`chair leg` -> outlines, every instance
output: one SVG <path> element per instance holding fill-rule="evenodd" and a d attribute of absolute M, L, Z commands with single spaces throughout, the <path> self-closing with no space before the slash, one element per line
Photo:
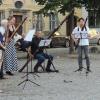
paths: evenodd
<path fill-rule="evenodd" d="M 44 72 L 45 70 L 45 66 L 40 65 L 40 67 L 41 67 Z"/>

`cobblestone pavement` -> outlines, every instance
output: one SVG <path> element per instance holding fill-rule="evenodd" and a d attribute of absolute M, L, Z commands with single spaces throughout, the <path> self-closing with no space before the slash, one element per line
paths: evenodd
<path fill-rule="evenodd" d="M 25 73 L 21 73 L 15 72 L 15 75 L 11 77 L 7 76 L 5 76 L 9 78 L 5 80 L 0 80 L 0 90 L 3 90 L 1 91 L 0 92 L 0 100 L 100 100 L 100 54 L 90 54 L 91 63 L 91 67 L 92 73 L 89 73 L 88 77 L 86 74 L 85 68 L 81 73 L 77 72 L 75 73 L 74 71 L 78 68 L 77 61 L 77 56 L 76 54 L 72 55 L 68 55 L 66 49 L 62 49 L 58 48 L 59 49 L 54 48 L 56 49 L 52 49 L 48 50 L 51 55 L 52 53 L 55 57 L 54 62 L 55 67 L 61 72 L 57 73 L 43 73 L 37 74 L 41 77 L 38 77 L 32 74 L 29 75 L 29 79 L 36 83 L 40 84 L 40 86 L 36 86 L 36 85 L 29 82 L 27 82 L 24 91 L 23 88 L 24 84 L 20 85 L 22 86 L 16 86 L 26 78 L 20 78 L 25 75 Z M 25 63 L 26 59 L 21 59 L 20 56 L 23 56 L 23 53 L 18 55 L 20 59 L 18 61 L 19 67 L 20 67 Z M 33 61 L 33 67 L 36 62 L 37 61 Z M 85 64 L 85 60 L 84 63 L 84 67 L 86 67 Z M 30 65 L 29 63 L 29 67 L 30 69 Z"/>

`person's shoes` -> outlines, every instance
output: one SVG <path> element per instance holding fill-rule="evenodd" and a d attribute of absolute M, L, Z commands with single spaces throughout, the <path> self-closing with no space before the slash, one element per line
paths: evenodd
<path fill-rule="evenodd" d="M 0 73 L 0 79 L 4 78 L 3 77 L 3 73 Z"/>
<path fill-rule="evenodd" d="M 5 77 L 0 77 L 1 81 L 3 79 L 9 79 Z"/>
<path fill-rule="evenodd" d="M 17 71 L 21 73 L 22 71 L 22 70 L 21 68 L 20 70 Z"/>
<path fill-rule="evenodd" d="M 41 66 L 40 62 L 39 64 L 38 62 L 34 67 L 34 72 L 36 72 L 37 74 L 39 66 Z"/>
<path fill-rule="evenodd" d="M 34 73 L 38 73 L 39 71 L 38 70 L 34 70 Z"/>
<path fill-rule="evenodd" d="M 86 75 L 87 77 L 89 73 L 92 72 L 90 69 L 87 69 L 86 71 Z"/>
<path fill-rule="evenodd" d="M 87 69 L 88 72 L 93 72 L 89 69 Z"/>
<path fill-rule="evenodd" d="M 9 71 L 6 71 L 6 74 L 11 76 L 15 75 Z"/>
<path fill-rule="evenodd" d="M 75 72 L 82 71 L 83 68 L 82 67 L 74 71 Z"/>
<path fill-rule="evenodd" d="M 91 72 L 90 67 L 91 66 L 87 66 L 87 71 L 90 72 Z"/>
<path fill-rule="evenodd" d="M 38 68 L 36 67 L 34 67 L 34 72 L 37 73 L 38 73 Z"/>
<path fill-rule="evenodd" d="M 56 70 L 46 69 L 46 72 L 59 72 L 59 70 Z"/>

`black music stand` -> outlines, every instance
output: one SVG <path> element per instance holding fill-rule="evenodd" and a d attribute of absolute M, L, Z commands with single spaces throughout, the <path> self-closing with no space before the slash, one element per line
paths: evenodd
<path fill-rule="evenodd" d="M 39 75 L 37 75 L 37 73 L 33 72 L 33 70 L 32 70 L 32 58 L 30 58 L 29 62 L 27 63 L 26 67 L 29 64 L 29 62 L 31 62 L 31 71 L 30 72 L 28 71 L 28 76 L 29 74 L 32 74 L 36 80 L 35 76 L 40 77 Z M 24 77 L 27 76 L 27 74 L 21 78 L 24 78 Z M 41 66 L 44 71 L 43 67 Z M 28 58 L 27 58 L 27 61 L 28 61 Z M 27 72 L 26 72 L 27 73 Z"/>
<path fill-rule="evenodd" d="M 44 49 L 47 55 L 48 54 L 49 55 L 46 48 L 50 45 L 51 41 L 51 39 L 44 39 L 46 40 L 41 40 L 39 44 L 39 47 L 44 47 Z M 60 70 L 56 70 L 56 69 L 50 57 L 49 58 L 50 62 L 51 61 L 52 68 L 53 66 L 54 71 L 51 72 L 55 72 L 58 73 L 59 71 Z"/>
<path fill-rule="evenodd" d="M 27 82 L 30 82 L 38 86 L 40 86 L 40 85 L 30 80 L 29 77 L 28 64 L 27 65 L 27 71 L 25 76 L 24 77 L 26 76 L 26 79 L 17 85 L 19 86 L 24 83 L 25 83 L 23 89 L 24 89 Z M 27 58 L 28 60 L 28 56 L 27 54 Z"/>

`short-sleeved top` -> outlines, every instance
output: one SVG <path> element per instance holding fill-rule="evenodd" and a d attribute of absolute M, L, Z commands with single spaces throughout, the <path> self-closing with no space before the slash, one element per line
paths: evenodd
<path fill-rule="evenodd" d="M 78 26 L 76 27 L 75 27 L 72 33 L 74 36 L 74 38 L 78 39 L 79 37 L 80 39 L 79 46 L 88 46 L 89 44 L 88 33 L 89 35 L 89 28 L 86 26 L 83 30 Z"/>

